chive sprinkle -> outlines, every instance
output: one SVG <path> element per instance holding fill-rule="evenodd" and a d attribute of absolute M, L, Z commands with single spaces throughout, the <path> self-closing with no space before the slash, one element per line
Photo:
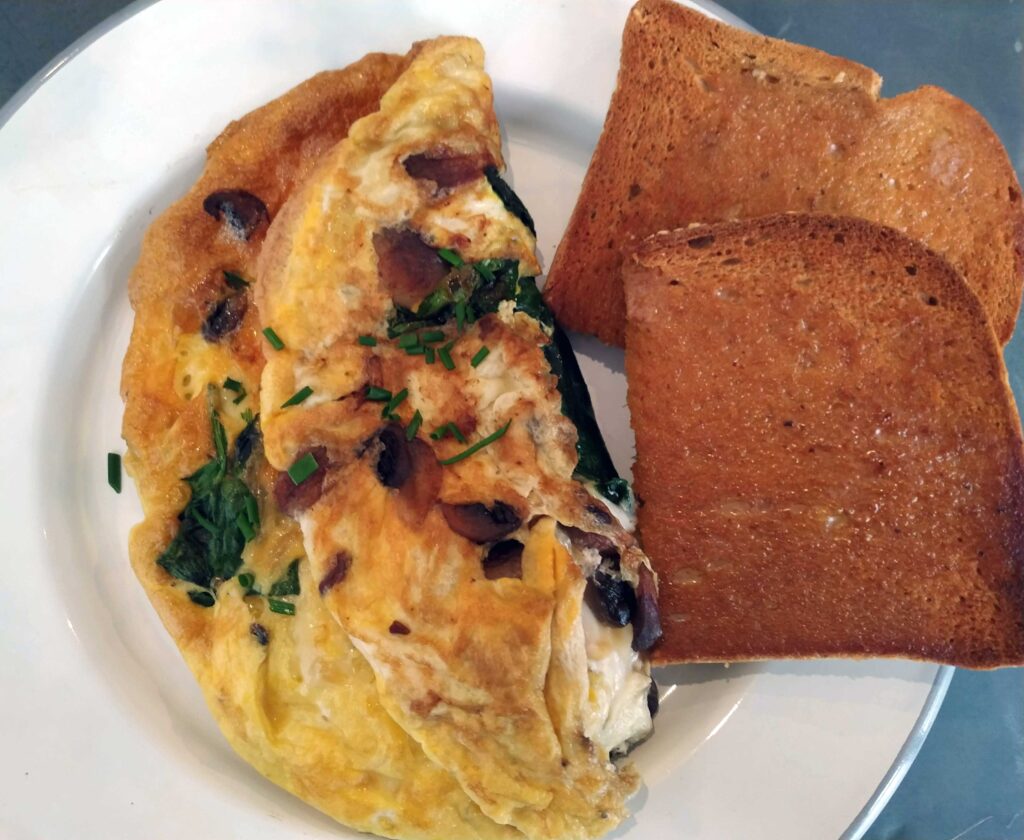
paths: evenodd
<path fill-rule="evenodd" d="M 467 443 L 467 439 L 456 424 L 453 422 L 449 422 L 447 426 L 457 441 L 464 444 Z"/>
<path fill-rule="evenodd" d="M 254 528 L 258 528 L 260 523 L 258 507 L 255 497 L 248 495 L 245 499 L 246 514 L 249 522 Z"/>
<path fill-rule="evenodd" d="M 197 605 L 206 608 L 214 607 L 215 602 L 215 597 L 209 591 L 203 590 L 189 590 L 187 594 L 191 601 Z"/>
<path fill-rule="evenodd" d="M 486 346 L 482 346 L 472 358 L 471 361 L 471 366 L 474 368 L 484 361 L 484 360 L 489 354 L 489 348 Z"/>
<path fill-rule="evenodd" d="M 422 343 L 434 343 L 443 341 L 445 337 L 445 332 L 438 330 L 433 330 L 429 331 L 426 331 L 421 334 L 420 339 Z"/>
<path fill-rule="evenodd" d="M 392 395 L 389 390 L 375 386 L 370 386 L 367 390 L 366 395 L 366 399 L 372 401 L 387 401 L 391 399 Z"/>
<path fill-rule="evenodd" d="M 210 533 L 219 536 L 219 530 L 210 520 L 196 510 L 192 512 L 192 514 L 196 520 L 202 527 Z"/>
<path fill-rule="evenodd" d="M 291 616 L 295 616 L 295 605 L 290 602 L 274 598 L 268 598 L 267 600 L 270 611 L 276 613 Z"/>
<path fill-rule="evenodd" d="M 278 351 L 282 350 L 285 346 L 283 342 L 272 328 L 269 326 L 263 329 L 263 334 L 274 349 Z"/>
<path fill-rule="evenodd" d="M 462 332 L 464 328 L 467 317 L 466 303 L 461 300 L 456 302 L 455 311 L 458 331 Z"/>
<path fill-rule="evenodd" d="M 243 513 L 237 516 L 236 523 L 239 529 L 247 541 L 253 540 L 256 534 L 248 520 L 247 516 Z"/>
<path fill-rule="evenodd" d="M 281 405 L 281 408 L 293 406 L 300 404 L 313 394 L 313 389 L 306 385 Z"/>
<path fill-rule="evenodd" d="M 249 590 L 252 590 L 255 582 L 254 576 L 250 573 L 240 573 L 237 578 L 240 587 L 248 593 Z"/>
<path fill-rule="evenodd" d="M 223 272 L 225 283 L 233 289 L 241 291 L 247 288 L 251 284 L 236 273 L 225 270 Z"/>
<path fill-rule="evenodd" d="M 438 255 L 444 260 L 455 267 L 460 267 L 464 265 L 464 261 L 456 251 L 443 248 L 438 250 Z"/>
<path fill-rule="evenodd" d="M 120 454 L 112 452 L 107 454 L 107 479 L 110 486 L 116 493 L 120 494 L 122 489 L 122 462 Z"/>
<path fill-rule="evenodd" d="M 237 393 L 242 391 L 243 389 L 242 383 L 230 377 L 229 377 L 224 380 L 223 387 L 226 389 Z"/>
<path fill-rule="evenodd" d="M 310 477 L 320 467 L 312 453 L 307 453 L 292 465 L 287 472 L 289 477 L 294 485 L 298 485 Z"/>
<path fill-rule="evenodd" d="M 476 263 L 473 267 L 484 279 L 490 282 L 494 282 L 495 276 L 492 270 L 486 265 L 482 263 Z"/>
<path fill-rule="evenodd" d="M 409 333 L 406 333 L 400 336 L 397 341 L 398 346 L 405 349 L 415 346 L 420 343 L 419 337 L 414 331 Z"/>
<path fill-rule="evenodd" d="M 423 418 L 420 411 L 416 410 L 411 421 L 406 430 L 406 437 L 408 441 L 412 441 L 415 437 L 423 421 Z"/>
<path fill-rule="evenodd" d="M 358 338 L 358 344 L 365 346 L 372 347 L 377 345 L 377 340 L 375 337 L 368 335 L 363 335 Z"/>
<path fill-rule="evenodd" d="M 428 347 L 425 350 L 425 360 L 427 364 L 434 364 L 436 354 L 434 348 Z"/>
<path fill-rule="evenodd" d="M 450 371 L 455 368 L 455 364 L 450 354 L 450 350 L 448 346 L 445 346 L 438 349 L 437 353 L 440 360 L 446 369 Z"/>
<path fill-rule="evenodd" d="M 430 435 L 432 440 L 438 441 L 447 436 L 450 433 L 449 424 L 444 424 L 433 431 Z"/>
<path fill-rule="evenodd" d="M 387 417 L 392 414 L 395 410 L 408 396 L 408 390 L 404 388 L 392 397 L 382 411 L 382 416 Z"/>
<path fill-rule="evenodd" d="M 421 345 L 411 347 L 407 348 L 405 352 L 410 356 L 417 355 L 426 355 L 427 348 Z"/>
<path fill-rule="evenodd" d="M 502 427 L 490 435 L 482 439 L 461 452 L 449 458 L 439 461 L 443 466 L 451 465 L 467 458 L 499 439 L 506 433 L 511 424 L 511 420 Z"/>
<path fill-rule="evenodd" d="M 254 415 L 251 409 L 246 408 L 242 413 L 242 420 L 247 424 L 252 423 L 254 419 Z"/>

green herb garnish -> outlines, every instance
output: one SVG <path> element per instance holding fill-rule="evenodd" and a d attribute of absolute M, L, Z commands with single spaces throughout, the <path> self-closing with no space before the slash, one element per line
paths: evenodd
<path fill-rule="evenodd" d="M 482 346 L 472 358 L 471 361 L 471 367 L 476 368 L 488 356 L 490 352 L 488 347 Z"/>
<path fill-rule="evenodd" d="M 223 272 L 225 283 L 233 289 L 240 291 L 247 289 L 250 283 L 236 273 L 225 270 Z"/>
<path fill-rule="evenodd" d="M 459 442 L 464 444 L 467 443 L 467 439 L 456 424 L 453 422 L 449 422 L 447 426 L 454 438 Z"/>
<path fill-rule="evenodd" d="M 271 596 L 288 596 L 300 594 L 299 568 L 300 558 L 296 558 L 290 563 L 286 572 L 282 577 L 272 584 L 268 594 Z"/>
<path fill-rule="evenodd" d="M 406 430 L 406 437 L 408 441 L 412 441 L 416 435 L 423 422 L 423 418 L 420 411 L 417 408 Z"/>
<path fill-rule="evenodd" d="M 268 598 L 267 601 L 270 611 L 276 613 L 291 616 L 295 616 L 295 605 L 287 601 L 280 600 L 275 598 Z"/>
<path fill-rule="evenodd" d="M 430 343 L 435 343 L 443 341 L 445 338 L 445 333 L 440 330 L 429 330 L 423 332 L 420 336 L 420 341 L 425 344 Z"/>
<path fill-rule="evenodd" d="M 277 351 L 283 350 L 285 346 L 283 342 L 272 328 L 269 326 L 263 329 L 263 333 L 273 348 Z"/>
<path fill-rule="evenodd" d="M 395 410 L 408 396 L 408 390 L 404 388 L 393 396 L 392 396 L 382 411 L 382 417 L 387 417 L 393 414 Z"/>
<path fill-rule="evenodd" d="M 254 419 L 254 415 L 251 409 L 246 408 L 241 415 L 242 419 L 247 425 L 252 423 Z"/>
<path fill-rule="evenodd" d="M 306 385 L 281 405 L 281 408 L 294 406 L 300 404 L 313 394 L 313 389 Z"/>
<path fill-rule="evenodd" d="M 375 337 L 368 335 L 363 335 L 358 338 L 358 343 L 364 346 L 373 347 L 377 345 L 377 340 Z"/>
<path fill-rule="evenodd" d="M 287 472 L 293 484 L 297 486 L 310 477 L 318 469 L 319 465 L 312 453 L 307 452 L 290 467 Z"/>
<path fill-rule="evenodd" d="M 256 500 L 241 477 L 244 461 L 239 457 L 237 441 L 235 456 L 230 456 L 227 450 L 226 433 L 214 408 L 211 389 L 210 406 L 211 429 L 216 453 L 213 459 L 185 479 L 191 490 L 191 497 L 179 516 L 179 531 L 156 562 L 172 576 L 212 591 L 216 582 L 231 579 L 242 564 L 241 554 L 245 544 L 258 531 L 258 522 L 253 521 L 249 511 Z"/>
<path fill-rule="evenodd" d="M 215 597 L 210 591 L 204 590 L 189 590 L 187 594 L 191 601 L 200 607 L 209 608 L 215 604 Z"/>
<path fill-rule="evenodd" d="M 418 345 L 420 342 L 419 336 L 414 332 L 401 335 L 398 339 L 397 343 L 400 348 L 407 349 Z"/>
<path fill-rule="evenodd" d="M 228 376 L 223 383 L 224 388 L 237 394 L 237 397 L 233 400 L 233 404 L 238 404 L 248 395 L 243 383 Z"/>
<path fill-rule="evenodd" d="M 435 441 L 439 441 L 448 435 L 450 432 L 449 424 L 446 423 L 436 429 L 430 434 L 430 438 Z"/>
<path fill-rule="evenodd" d="M 450 371 L 455 368 L 455 364 L 451 356 L 449 346 L 444 346 L 439 348 L 437 352 L 439 359 L 446 369 Z"/>
<path fill-rule="evenodd" d="M 506 209 L 520 220 L 535 237 L 536 235 L 535 224 L 525 205 L 512 189 L 500 176 L 496 167 L 492 165 L 484 168 L 484 174 L 493 190 L 501 200 Z"/>
<path fill-rule="evenodd" d="M 438 250 L 438 256 L 451 265 L 455 267 L 460 267 L 464 265 L 464 261 L 456 251 L 443 248 Z"/>
<path fill-rule="evenodd" d="M 121 454 L 111 452 L 107 454 L 107 480 L 109 485 L 116 493 L 120 494 L 122 489 L 122 463 Z"/>
<path fill-rule="evenodd" d="M 366 392 L 366 399 L 372 401 L 386 401 L 390 400 L 392 395 L 389 390 L 375 386 L 370 386 Z"/>
<path fill-rule="evenodd" d="M 449 458 L 439 461 L 443 466 L 451 465 L 467 458 L 501 438 L 507 431 L 511 424 L 511 420 L 502 427 L 490 435 L 482 439 L 465 450 Z"/>
<path fill-rule="evenodd" d="M 239 585 L 243 590 L 245 596 L 261 594 L 255 587 L 255 577 L 250 573 L 240 573 L 237 577 Z"/>

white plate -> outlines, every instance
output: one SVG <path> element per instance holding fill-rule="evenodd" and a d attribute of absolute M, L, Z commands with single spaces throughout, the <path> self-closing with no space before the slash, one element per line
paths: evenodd
<path fill-rule="evenodd" d="M 4 583 L 0 590 L 0 719 L 2 723 L 0 835 L 11 840 L 34 838 L 329 837 L 347 836 L 335 824 L 263 780 L 233 755 L 212 724 L 197 688 L 130 572 L 125 549 L 127 530 L 141 515 L 131 487 L 116 497 L 105 484 L 105 452 L 121 450 L 118 374 L 131 325 L 124 284 L 147 224 L 199 174 L 204 146 L 227 122 L 323 68 L 342 66 L 370 49 L 403 52 L 413 40 L 444 33 L 468 33 L 483 40 L 509 145 L 514 184 L 536 217 L 547 261 L 571 210 L 612 90 L 627 2 L 351 2 L 268 0 L 183 0 L 132 7 L 119 25 L 94 35 L 51 68 L 47 82 L 0 116 L 0 222 L 0 408 Z M 814 662 L 669 669 L 660 676 L 667 687 L 656 737 L 635 754 L 647 784 L 632 804 L 637 815 L 615 836 L 634 838 L 823 838 L 860 835 L 910 764 L 945 692 L 950 670 L 906 662 Z M 578 340 L 599 416 L 620 467 L 632 458 L 620 355 L 589 340 Z"/>

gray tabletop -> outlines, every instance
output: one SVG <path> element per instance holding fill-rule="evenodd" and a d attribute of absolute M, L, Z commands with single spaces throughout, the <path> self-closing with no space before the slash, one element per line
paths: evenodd
<path fill-rule="evenodd" d="M 987 118 L 1007 146 L 1019 175 L 1024 176 L 1024 9 L 1016 0 L 963 0 L 959 2 L 871 0 L 718 0 L 724 6 L 764 33 L 815 46 L 869 64 L 886 78 L 884 92 L 890 95 L 927 83 L 940 85 L 971 103 Z M 1024 840 L 1024 668 L 991 672 L 957 671 L 934 727 L 904 781 L 867 835 L 868 840 Z M 88 29 L 127 4 L 124 0 L 0 0 L 0 105 L 48 61 Z M 1024 360 L 1024 338 L 1020 330 L 1008 350 Z M 1024 404 L 1024 394 L 1017 393 L 1018 404 Z"/>

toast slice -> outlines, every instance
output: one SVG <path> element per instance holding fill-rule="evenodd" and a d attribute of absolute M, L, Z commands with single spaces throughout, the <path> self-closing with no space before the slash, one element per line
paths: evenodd
<path fill-rule="evenodd" d="M 1024 664 L 1024 465 L 1020 425 L 997 340 L 974 293 L 948 262 L 895 230 L 857 219 L 793 214 L 660 233 L 644 241 L 624 272 L 628 314 L 626 368 L 637 451 L 635 474 L 641 540 L 659 576 L 664 639 L 655 657 L 664 662 L 832 656 L 900 656 L 978 668 Z"/>
<path fill-rule="evenodd" d="M 1017 317 L 1024 269 L 1024 228 L 1019 185 L 1004 148 L 985 120 L 967 104 L 937 87 L 924 87 L 888 100 L 878 98 L 882 79 L 869 68 L 810 48 L 751 34 L 719 23 L 668 0 L 641 0 L 631 11 L 624 30 L 618 83 L 582 191 L 550 269 L 546 298 L 565 327 L 595 334 L 605 342 L 622 345 L 625 332 L 620 270 L 624 255 L 642 238 L 659 230 L 783 212 L 814 212 L 861 217 L 900 229 L 946 257 L 964 276 L 981 301 L 1001 342 L 1009 340 Z"/>

